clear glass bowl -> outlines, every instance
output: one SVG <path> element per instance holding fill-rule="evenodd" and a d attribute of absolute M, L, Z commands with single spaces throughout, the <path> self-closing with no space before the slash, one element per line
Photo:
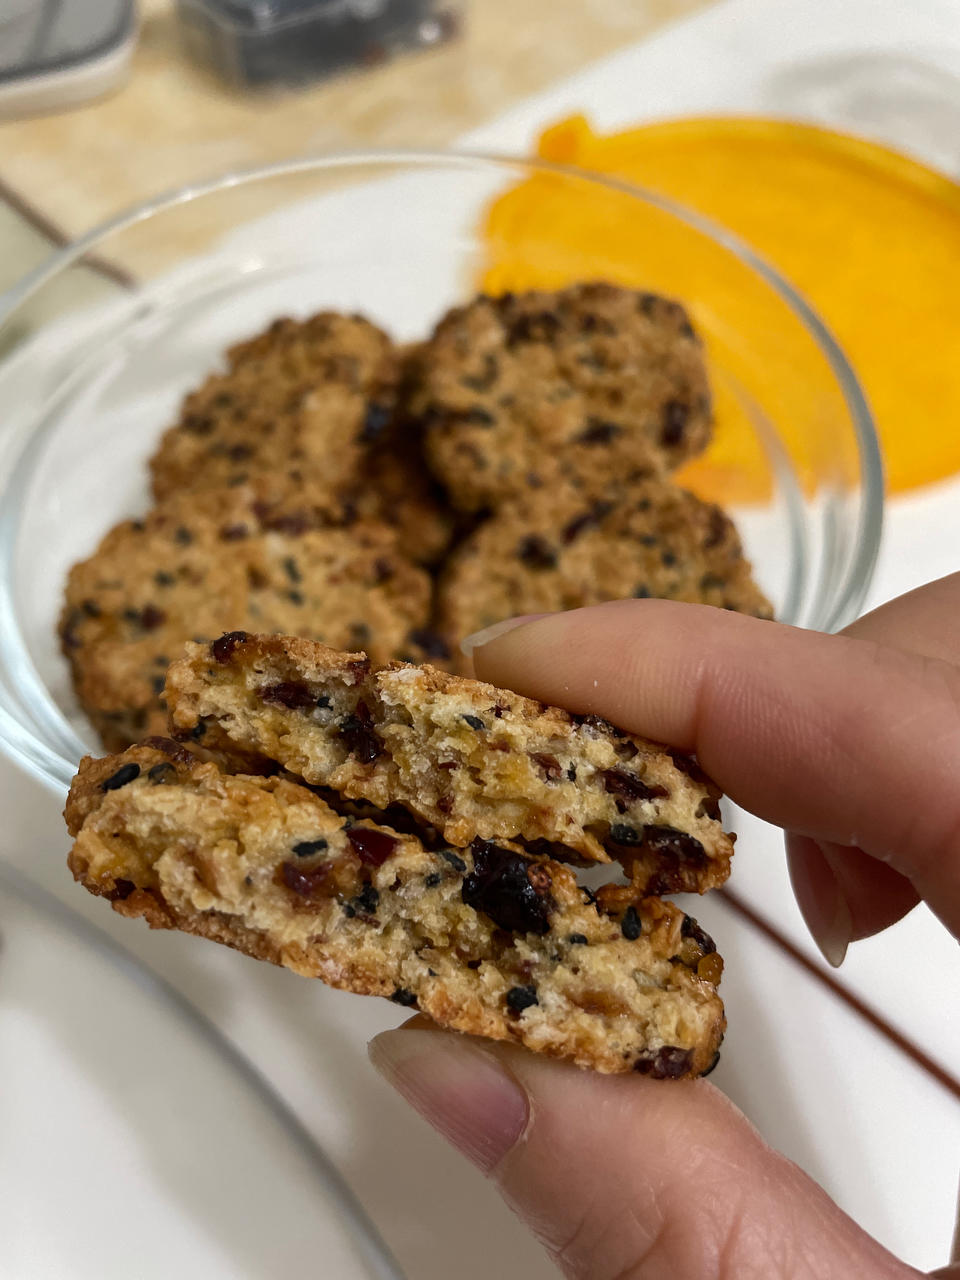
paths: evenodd
<path fill-rule="evenodd" d="M 683 294 L 704 337 L 718 402 L 748 425 L 750 466 L 762 469 L 764 497 L 731 506 L 760 579 L 783 621 L 830 630 L 853 618 L 869 585 L 882 526 L 882 472 L 875 430 L 854 373 L 817 316 L 783 279 L 732 236 L 655 195 L 560 167 L 494 157 L 388 153 L 301 160 L 213 180 L 130 210 L 52 257 L 0 303 L 0 747 L 55 788 L 67 787 L 80 754 L 97 745 L 74 701 L 55 632 L 64 578 L 72 562 L 90 553 L 109 525 L 148 506 L 146 460 L 184 393 L 216 365 L 225 346 L 283 314 L 303 315 L 326 306 L 364 311 L 404 341 L 423 335 L 446 308 L 476 291 L 481 280 L 508 280 L 517 268 L 524 279 L 607 278 L 671 293 L 671 265 L 688 252 L 705 265 L 694 296 Z M 533 184 L 546 214 L 524 229 L 520 247 L 484 233 L 490 202 L 521 183 Z M 777 394 L 775 370 L 797 360 L 809 374 L 802 404 Z M 724 321 L 724 301 L 749 294 L 751 331 L 733 331 Z M 588 228 L 587 247 L 570 258 L 570 227 Z"/>

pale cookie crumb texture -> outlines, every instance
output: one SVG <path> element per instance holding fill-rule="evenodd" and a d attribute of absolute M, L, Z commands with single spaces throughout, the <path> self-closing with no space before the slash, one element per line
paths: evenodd
<path fill-rule="evenodd" d="M 74 566 L 69 574 L 60 624 L 61 645 L 70 665 L 77 696 L 108 749 L 118 749 L 149 734 L 166 732 L 164 690 L 167 666 L 183 653 L 185 642 L 211 640 L 225 630 L 244 627 L 266 632 L 295 632 L 342 646 L 362 646 L 385 660 L 392 657 L 421 658 L 439 644 L 428 628 L 431 588 L 429 577 L 398 552 L 395 531 L 376 521 L 360 520 L 321 493 L 290 487 L 279 477 L 264 475 L 247 485 L 188 493 L 161 503 L 144 519 L 125 522 L 110 531 L 90 558 Z"/>
<path fill-rule="evenodd" d="M 595 495 L 612 481 L 674 468 L 705 449 L 712 432 L 711 396 L 700 342 L 682 305 L 669 299 L 601 282 L 579 284 L 559 291 L 479 297 L 447 314 L 420 350 L 405 407 L 423 421 L 427 458 L 456 505 L 466 511 L 495 508 L 566 481 Z"/>
<path fill-rule="evenodd" d="M 728 878 L 733 841 L 720 824 L 719 792 L 691 760 L 595 718 L 574 715 L 483 683 L 430 668 L 393 662 L 376 668 L 364 653 L 343 653 L 298 638 L 250 636 L 241 631 L 223 636 L 208 646 L 193 645 L 168 674 L 167 695 L 174 735 L 197 741 L 251 767 L 273 760 L 304 781 L 384 809 L 398 803 L 453 845 L 466 846 L 474 840 L 520 840 L 532 849 L 573 861 L 619 861 L 630 875 L 634 893 L 704 892 Z"/>
<path fill-rule="evenodd" d="M 441 1026 L 505 1041 L 604 1072 L 634 1072 L 675 1080 L 705 1073 L 715 1064 L 725 1022 L 717 987 L 723 966 L 709 937 L 677 907 L 620 886 L 592 892 L 578 886 L 568 866 L 484 840 L 462 849 L 339 813 L 312 791 L 288 778 L 232 775 L 161 739 L 103 760 L 83 760 L 64 813 L 74 842 L 68 863 L 77 881 L 128 917 L 143 916 L 152 927 L 182 929 L 352 992 L 381 995 L 426 1014 Z"/>
<path fill-rule="evenodd" d="M 449 558 L 438 588 L 437 623 L 453 654 L 459 653 L 459 641 L 476 631 L 518 614 L 559 612 L 619 599 L 658 598 L 707 604 L 764 618 L 772 617 L 772 606 L 754 581 L 736 529 L 720 507 L 706 503 L 664 478 L 611 487 L 603 498 L 591 499 L 569 488 L 533 495 L 519 509 L 505 508 L 484 522 Z"/>

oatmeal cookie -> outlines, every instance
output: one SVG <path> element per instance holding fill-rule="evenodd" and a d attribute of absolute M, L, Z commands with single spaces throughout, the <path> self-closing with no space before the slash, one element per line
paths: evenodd
<path fill-rule="evenodd" d="M 257 637 L 236 631 L 206 645 L 191 645 L 167 675 L 167 698 L 173 735 L 196 740 L 255 770 L 268 759 L 312 785 L 330 788 L 348 800 L 364 800 L 380 809 L 399 804 L 453 845 L 466 846 L 473 840 L 515 840 L 573 861 L 620 861 L 631 875 L 633 891 L 647 895 L 710 889 L 727 879 L 733 842 L 720 825 L 719 792 L 690 760 L 593 717 L 576 716 L 483 683 L 430 668 L 394 662 L 376 668 L 363 653 L 340 653 L 322 645 L 289 637 Z"/>
<path fill-rule="evenodd" d="M 332 490 L 356 477 L 364 452 L 391 420 L 395 407 L 398 372 L 396 351 L 386 333 L 362 317 L 323 312 L 302 321 L 279 319 L 265 332 L 228 350 L 226 372 L 213 374 L 184 401 L 178 422 L 166 432 L 150 464 L 155 497 L 159 499 L 202 486 L 242 483 L 259 471 L 295 468 Z"/>
<path fill-rule="evenodd" d="M 587 283 L 556 291 L 478 298 L 444 317 L 415 360 L 407 407 L 423 420 L 428 460 L 456 504 L 467 512 L 500 505 L 565 479 L 592 493 L 601 492 L 611 479 L 672 469 L 704 449 L 711 435 L 710 394 L 701 346 L 683 306 L 666 298 L 602 283 Z"/>
<path fill-rule="evenodd" d="M 725 1021 L 717 988 L 723 964 L 704 930 L 675 906 L 619 886 L 593 894 L 579 887 L 569 868 L 505 845 L 478 841 L 460 850 L 337 812 L 311 790 L 286 778 L 228 774 L 159 739 L 103 760 L 83 760 L 64 813 L 74 842 L 68 864 L 78 882 L 126 916 L 205 937 L 351 992 L 382 995 L 429 1016 L 442 1026 L 513 1043 L 602 1072 L 637 1072 L 670 1080 L 705 1073 L 715 1063 Z"/>
<path fill-rule="evenodd" d="M 571 490 L 533 496 L 522 508 L 501 510 L 479 526 L 450 557 L 437 592 L 438 628 L 454 655 L 462 638 L 501 620 L 521 614 L 562 611 L 617 599 L 654 597 L 712 605 L 765 618 L 772 617 L 771 605 L 754 581 L 735 527 L 723 511 L 664 479 L 639 481 L 612 491 L 607 498 L 592 500 Z"/>
<path fill-rule="evenodd" d="M 340 645 L 363 646 L 381 658 L 423 656 L 417 637 L 427 638 L 431 587 L 429 577 L 397 552 L 394 532 L 378 522 L 356 520 L 346 526 L 342 510 L 286 492 L 280 502 L 268 478 L 254 484 L 182 495 L 159 504 L 144 520 L 125 521 L 107 534 L 94 554 L 70 570 L 60 625 L 62 648 L 70 663 L 78 698 L 109 749 L 118 749 L 150 733 L 165 732 L 164 681 L 168 664 L 182 653 L 185 641 L 209 639 L 231 628 L 246 627 L 266 632 L 294 632 Z"/>

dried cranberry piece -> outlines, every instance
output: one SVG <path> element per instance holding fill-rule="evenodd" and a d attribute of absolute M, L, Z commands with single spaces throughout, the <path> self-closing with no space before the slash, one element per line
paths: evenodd
<path fill-rule="evenodd" d="M 716 947 L 712 938 L 698 923 L 693 917 L 685 914 L 681 927 L 681 936 L 692 939 L 705 956 L 716 952 Z"/>
<path fill-rule="evenodd" d="M 595 418 L 590 418 L 586 427 L 577 438 L 577 442 L 589 445 L 610 443 L 616 436 L 622 433 L 622 427 L 615 423 Z"/>
<path fill-rule="evenodd" d="M 693 1055 L 692 1051 L 673 1046 L 664 1046 L 652 1054 L 644 1054 L 635 1061 L 634 1070 L 644 1075 L 648 1075 L 655 1079 L 677 1079 L 688 1074 Z"/>
<path fill-rule="evenodd" d="M 223 664 L 230 660 L 236 647 L 249 639 L 249 635 L 244 631 L 238 630 L 225 633 L 211 644 L 211 654 L 217 662 Z"/>
<path fill-rule="evenodd" d="M 614 503 L 607 501 L 599 501 L 588 510 L 570 521 L 564 528 L 562 532 L 562 537 L 565 544 L 569 545 L 584 531 L 589 527 L 597 524 L 614 509 Z"/>
<path fill-rule="evenodd" d="M 502 928 L 512 933 L 533 933 L 542 935 L 549 931 L 549 917 L 553 904 L 548 892 L 549 874 L 544 867 L 526 862 L 521 856 L 487 841 L 475 840 L 472 846 L 474 870 L 464 878 L 461 894 L 464 903 L 485 914 Z"/>
<path fill-rule="evenodd" d="M 339 735 L 348 749 L 361 763 L 368 764 L 373 762 L 382 754 L 383 744 L 373 728 L 372 717 L 365 702 L 361 700 L 357 703 L 354 713 L 344 718 L 338 730 Z"/>
<path fill-rule="evenodd" d="M 100 789 L 104 792 L 116 790 L 121 788 L 139 777 L 141 770 L 139 764 L 131 762 L 122 766 L 113 774 L 100 783 Z"/>
<path fill-rule="evenodd" d="M 661 442 L 665 447 L 672 447 L 681 444 L 690 416 L 690 406 L 678 400 L 670 400 L 663 406 L 662 419 Z"/>
<path fill-rule="evenodd" d="M 699 868 L 705 865 L 707 858 L 703 845 L 693 836 L 669 826 L 646 826 L 643 833 L 643 843 L 644 851 L 677 863 Z"/>
<path fill-rule="evenodd" d="M 563 774 L 564 770 L 556 756 L 547 753 L 531 752 L 530 757 L 539 767 L 543 772 L 546 778 L 551 781 L 559 779 Z"/>
<path fill-rule="evenodd" d="M 329 881 L 332 863 L 326 862 L 312 868 L 305 868 L 294 863 L 286 862 L 281 865 L 281 875 L 284 885 L 299 896 L 309 900 L 322 892 Z M 331 892 L 327 891 L 322 896 L 331 896 Z"/>
<path fill-rule="evenodd" d="M 257 691 L 261 700 L 266 703 L 280 705 L 290 709 L 302 709 L 311 708 L 316 705 L 316 696 L 306 685 L 300 682 L 281 682 L 271 685 L 263 686 Z"/>
<path fill-rule="evenodd" d="M 372 577 L 375 585 L 380 585 L 390 580 L 395 576 L 396 570 L 395 566 L 392 561 L 385 557 L 379 557 L 374 560 Z"/>
<path fill-rule="evenodd" d="M 243 523 L 239 523 L 222 527 L 219 535 L 221 540 L 230 542 L 243 540 L 249 536 L 249 531 L 247 526 Z"/>
<path fill-rule="evenodd" d="M 524 538 L 518 545 L 516 555 L 521 561 L 530 568 L 540 570 L 548 570 L 556 567 L 558 560 L 557 554 L 545 539 L 539 535 L 533 534 Z"/>
<path fill-rule="evenodd" d="M 648 785 L 635 776 L 621 770 L 614 769 L 601 772 L 606 792 L 616 795 L 629 802 L 650 800 L 669 795 L 667 789 L 658 784 Z"/>
<path fill-rule="evenodd" d="M 152 604 L 147 604 L 140 613 L 140 626 L 146 631 L 151 631 L 156 629 L 166 621 L 167 614 Z"/>
<path fill-rule="evenodd" d="M 393 854 L 399 842 L 396 838 L 376 829 L 363 827 L 354 827 L 346 832 L 347 839 L 359 857 L 361 862 L 368 866 L 379 867 Z"/>

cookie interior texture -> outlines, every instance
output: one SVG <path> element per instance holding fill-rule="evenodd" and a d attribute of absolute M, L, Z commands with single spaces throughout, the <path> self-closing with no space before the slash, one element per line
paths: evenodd
<path fill-rule="evenodd" d="M 507 843 L 476 842 L 453 849 L 427 828 L 417 835 L 338 812 L 309 788 L 285 775 L 253 776 L 230 772 L 160 738 L 103 760 L 83 760 L 64 812 L 74 843 L 68 862 L 76 879 L 122 914 L 206 937 L 350 991 L 383 995 L 427 1014 L 442 1026 L 518 1044 L 604 1072 L 632 1071 L 672 1079 L 703 1074 L 715 1063 L 725 1024 L 717 987 L 723 967 L 708 936 L 675 905 L 640 896 L 630 886 L 610 886 L 594 894 L 578 886 L 570 868 Z"/>
<path fill-rule="evenodd" d="M 578 717 L 495 687 L 424 666 L 393 663 L 377 668 L 361 653 L 344 653 L 293 637 L 256 637 L 237 631 L 205 646 L 193 645 L 168 674 L 167 695 L 174 734 L 248 762 L 271 760 L 307 782 L 383 808 L 396 803 L 461 847 L 475 839 L 519 840 L 571 861 L 620 861 L 630 874 L 635 890 L 647 894 L 705 891 L 728 877 L 733 840 L 721 828 L 718 791 L 690 760 L 593 717 Z"/>

